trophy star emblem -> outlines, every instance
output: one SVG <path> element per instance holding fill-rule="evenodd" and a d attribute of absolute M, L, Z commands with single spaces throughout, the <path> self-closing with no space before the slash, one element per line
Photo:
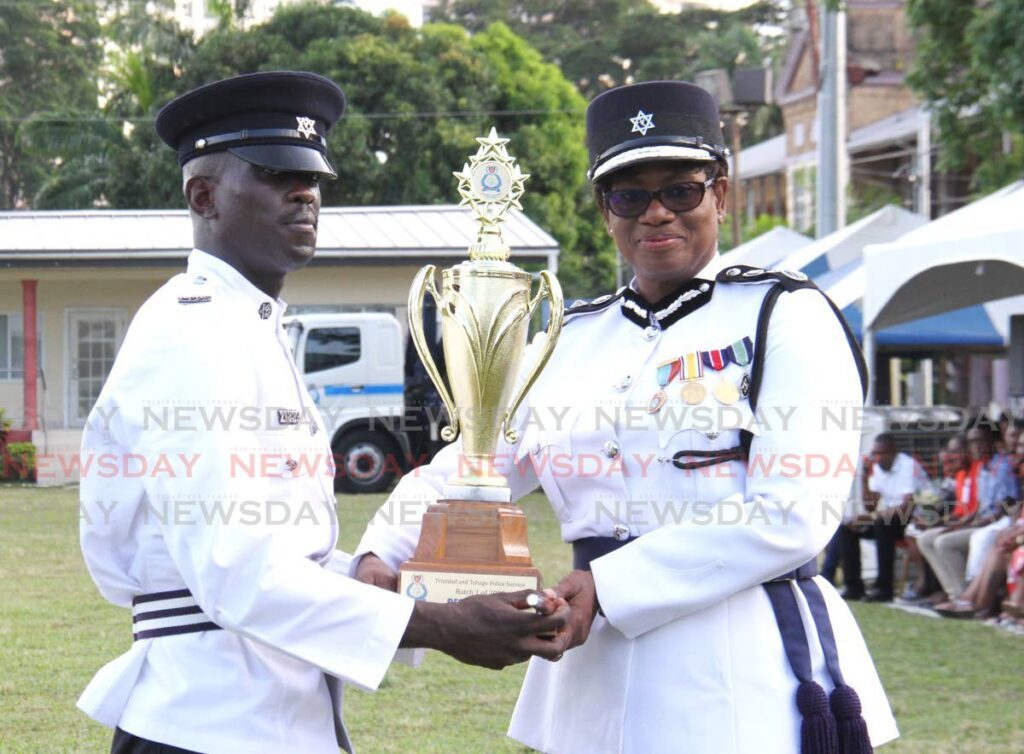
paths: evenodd
<path fill-rule="evenodd" d="M 523 210 L 520 199 L 524 191 L 524 183 L 531 176 L 521 172 L 515 158 L 508 153 L 506 146 L 509 140 L 498 135 L 496 129 L 492 127 L 488 136 L 476 138 L 480 148 L 464 165 L 462 171 L 452 173 L 459 181 L 460 206 L 468 206 L 473 214 L 474 220 L 481 224 L 478 240 L 470 249 L 470 260 L 487 259 L 506 261 L 509 250 L 502 240 L 499 227 L 511 209 Z"/>
<path fill-rule="evenodd" d="M 297 122 L 297 130 L 306 139 L 312 138 L 316 136 L 315 125 L 314 119 L 302 116 L 296 116 Z"/>
<path fill-rule="evenodd" d="M 649 114 L 640 109 L 635 117 L 629 119 L 632 124 L 631 133 L 639 133 L 644 137 L 648 130 L 655 128 L 653 120 L 654 114 Z"/>

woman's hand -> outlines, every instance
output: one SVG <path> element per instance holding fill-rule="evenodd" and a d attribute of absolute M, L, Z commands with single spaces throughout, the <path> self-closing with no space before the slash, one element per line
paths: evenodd
<path fill-rule="evenodd" d="M 571 614 L 568 620 L 567 629 L 570 635 L 567 649 L 582 645 L 587 639 L 595 616 L 599 610 L 595 584 L 592 573 L 588 571 L 573 570 L 554 587 L 554 592 L 566 601 L 571 608 Z"/>
<path fill-rule="evenodd" d="M 372 552 L 362 556 L 356 570 L 355 577 L 358 581 L 372 585 L 394 592 L 398 592 L 398 573 Z"/>

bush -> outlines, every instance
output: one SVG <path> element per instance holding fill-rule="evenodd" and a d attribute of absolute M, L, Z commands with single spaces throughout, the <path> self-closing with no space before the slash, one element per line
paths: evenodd
<path fill-rule="evenodd" d="M 0 479 L 31 481 L 35 481 L 36 453 L 35 444 L 28 442 L 8 443 L 0 459 Z"/>

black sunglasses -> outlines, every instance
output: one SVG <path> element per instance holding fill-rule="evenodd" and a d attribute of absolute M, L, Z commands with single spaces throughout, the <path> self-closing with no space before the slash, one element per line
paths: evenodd
<path fill-rule="evenodd" d="M 674 184 L 652 192 L 644 189 L 633 188 L 619 189 L 603 192 L 604 205 L 615 215 L 624 218 L 635 218 L 644 213 L 655 198 L 668 210 L 678 213 L 691 211 L 701 204 L 707 189 L 719 179 L 712 178 L 703 182 L 691 181 Z"/>

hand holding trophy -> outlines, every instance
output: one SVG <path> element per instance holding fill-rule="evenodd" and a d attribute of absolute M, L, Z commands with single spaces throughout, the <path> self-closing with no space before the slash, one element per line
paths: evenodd
<path fill-rule="evenodd" d="M 450 602 L 475 594 L 538 588 L 541 576 L 530 560 L 525 514 L 511 500 L 506 479 L 495 471 L 494 462 L 500 432 L 510 444 L 519 440 L 512 425 L 515 412 L 552 353 L 562 326 L 563 298 L 557 279 L 548 271 L 541 272 L 538 292 L 531 296 L 531 275 L 507 261 L 510 251 L 501 235 L 501 225 L 512 208 L 519 209 L 526 178 L 504 146 L 508 143 L 493 128 L 468 163 L 456 174 L 463 206 L 468 206 L 479 226 L 476 242 L 469 247 L 470 259 L 442 272 L 441 291 L 437 291 L 434 265 L 427 265 L 416 275 L 409 296 L 410 332 L 417 350 L 452 420 L 441 436 L 450 443 L 461 434 L 462 450 L 458 470 L 449 478 L 445 498 L 429 508 L 423 519 L 420 539 L 413 558 L 400 567 L 400 590 L 409 596 L 434 602 Z M 527 340 L 531 318 L 542 298 L 548 298 L 551 313 L 545 345 L 530 373 L 512 396 Z M 441 332 L 450 392 L 428 350 L 422 322 L 423 303 L 427 292 L 434 296 L 441 319 Z"/>

